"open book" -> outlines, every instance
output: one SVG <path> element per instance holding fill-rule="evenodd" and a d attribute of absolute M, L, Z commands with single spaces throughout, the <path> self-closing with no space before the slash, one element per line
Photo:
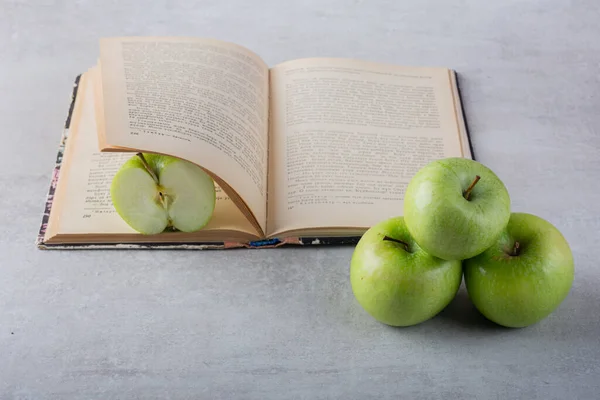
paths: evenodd
<path fill-rule="evenodd" d="M 453 69 L 406 67 L 350 59 L 318 58 L 292 60 L 269 68 L 258 55 L 241 46 L 213 39 L 132 37 L 101 39 L 98 64 L 81 75 L 76 86 L 38 241 L 41 248 L 131 246 L 227 247 L 338 242 L 358 238 L 371 226 L 384 219 L 402 214 L 403 191 L 414 173 L 431 160 L 447 157 L 473 158 Z M 206 227 L 194 233 L 170 232 L 146 236 L 133 231 L 118 215 L 111 204 L 109 186 L 118 168 L 137 151 L 172 155 L 199 165 L 214 178 L 218 199 L 213 217 Z"/>

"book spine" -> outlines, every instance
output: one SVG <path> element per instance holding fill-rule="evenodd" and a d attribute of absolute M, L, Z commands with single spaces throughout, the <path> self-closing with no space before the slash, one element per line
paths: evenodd
<path fill-rule="evenodd" d="M 43 247 L 43 243 L 49 219 L 57 183 L 59 176 L 66 143 L 68 139 L 72 116 L 78 91 L 81 75 L 78 75 L 75 79 L 71 94 L 70 103 L 66 119 L 63 128 L 52 174 L 50 185 L 47 194 L 41 223 L 36 240 L 36 245 L 39 247 Z"/>

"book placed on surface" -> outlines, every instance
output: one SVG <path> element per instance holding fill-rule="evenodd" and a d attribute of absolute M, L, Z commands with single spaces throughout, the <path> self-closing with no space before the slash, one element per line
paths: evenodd
<path fill-rule="evenodd" d="M 290 244 L 354 243 L 371 226 L 387 218 L 402 214 L 404 189 L 415 172 L 431 160 L 447 157 L 473 158 L 453 69 L 406 67 L 350 59 L 316 58 L 292 60 L 269 68 L 258 55 L 241 46 L 212 39 L 135 37 L 101 39 L 99 63 L 77 78 L 37 243 L 40 248 L 222 248 L 276 246 Z M 175 156 L 196 163 L 214 178 L 218 196 L 214 215 L 206 227 L 194 233 L 166 232 L 155 235 L 141 235 L 128 226 L 114 210 L 110 197 L 110 182 L 121 165 L 138 151 Z"/>

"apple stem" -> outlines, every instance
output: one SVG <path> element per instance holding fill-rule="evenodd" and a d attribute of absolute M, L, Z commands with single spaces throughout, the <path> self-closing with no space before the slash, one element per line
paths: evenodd
<path fill-rule="evenodd" d="M 159 180 L 157 176 L 149 165 L 141 152 L 140 152 L 136 154 L 140 159 L 144 167 L 151 176 L 156 183 L 157 184 L 159 184 Z"/>
<path fill-rule="evenodd" d="M 480 177 L 478 174 L 473 181 L 467 189 L 464 194 L 465 199 L 468 200 L 469 200 L 471 193 L 472 190 L 477 183 L 480 179 Z"/>
<path fill-rule="evenodd" d="M 383 239 L 385 241 L 390 241 L 398 243 L 403 245 L 405 251 L 410 252 L 408 243 L 398 239 L 392 238 L 386 235 Z"/>
<path fill-rule="evenodd" d="M 520 252 L 520 245 L 518 241 L 515 241 L 513 249 L 511 256 L 518 256 Z"/>

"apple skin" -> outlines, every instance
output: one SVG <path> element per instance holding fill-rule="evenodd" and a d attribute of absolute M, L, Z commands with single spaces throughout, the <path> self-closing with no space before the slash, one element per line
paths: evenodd
<path fill-rule="evenodd" d="M 464 158 L 446 158 L 431 162 L 423 167 L 413 176 L 406 189 L 403 212 L 410 233 L 424 250 L 437 257 L 448 260 L 461 260 L 471 258 L 482 252 L 493 244 L 504 229 L 510 217 L 510 197 L 505 185 L 489 168 L 478 162 Z M 469 201 L 464 197 L 464 193 L 477 176 L 481 177 L 472 189 Z"/>
<path fill-rule="evenodd" d="M 511 328 L 522 328 L 536 323 L 546 318 L 562 303 L 570 291 L 574 278 L 574 263 L 572 253 L 568 243 L 559 230 L 549 222 L 532 214 L 522 213 L 512 213 L 508 225 L 495 244 L 481 254 L 463 262 L 465 282 L 468 294 L 476 308 L 488 319 L 500 325 Z M 515 242 L 519 243 L 518 255 L 513 256 Z"/>
<path fill-rule="evenodd" d="M 361 306 L 373 317 L 380 322 L 392 326 L 409 326 L 418 324 L 435 316 L 449 304 L 455 296 L 462 280 L 462 267 L 460 261 L 447 261 L 432 256 L 421 249 L 410 235 L 402 217 L 394 217 L 378 223 L 365 232 L 356 246 L 351 259 L 350 277 L 353 293 Z M 407 243 L 409 251 L 400 243 L 383 239 L 387 236 Z"/>

